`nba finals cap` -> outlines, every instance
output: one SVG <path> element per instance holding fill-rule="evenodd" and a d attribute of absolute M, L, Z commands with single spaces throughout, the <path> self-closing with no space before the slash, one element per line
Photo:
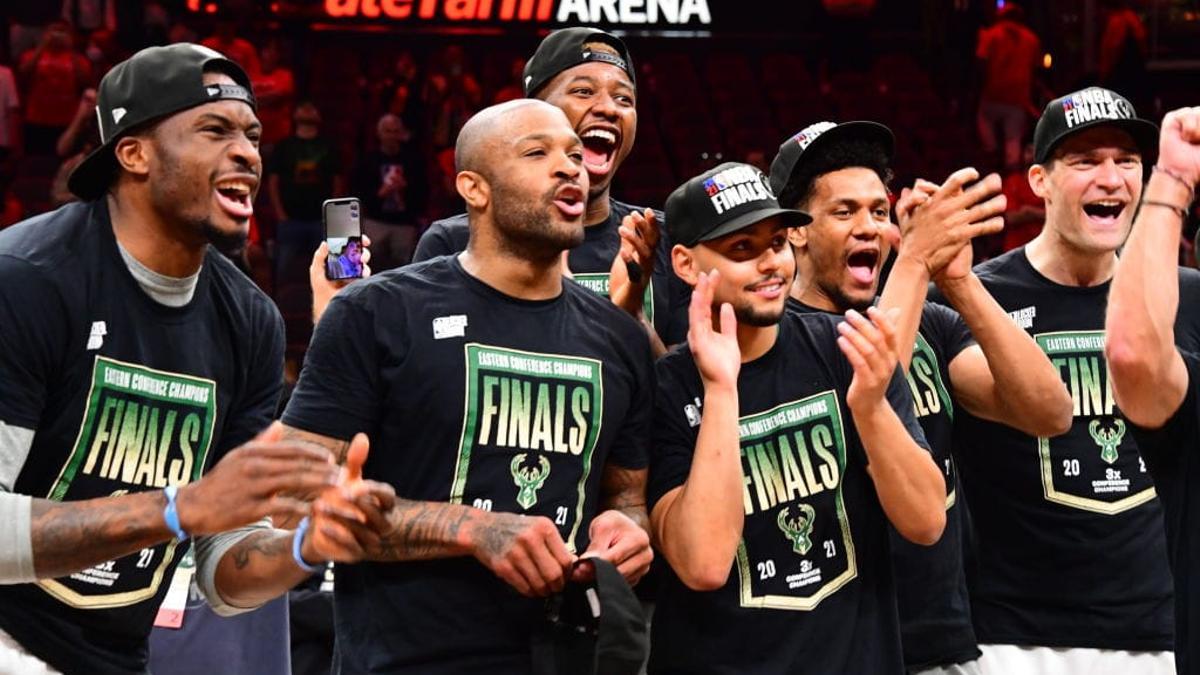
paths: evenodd
<path fill-rule="evenodd" d="M 593 566 L 595 572 L 593 581 L 582 583 L 568 581 L 563 591 L 547 599 L 544 622 L 532 635 L 532 675 L 637 675 L 648 652 L 649 646 L 645 616 L 639 600 L 627 581 L 611 562 L 589 556 L 576 564 Z"/>
<path fill-rule="evenodd" d="M 665 220 L 672 242 L 688 247 L 727 235 L 771 217 L 780 216 L 787 227 L 805 226 L 813 220 L 808 214 L 798 210 L 780 208 L 766 176 L 756 167 L 746 164 L 727 162 L 687 181 L 672 192 L 665 203 Z"/>
<path fill-rule="evenodd" d="M 822 121 L 808 126 L 782 143 L 770 167 L 770 183 L 775 195 L 783 195 L 786 187 L 790 184 L 806 152 L 813 151 L 838 140 L 859 140 L 878 143 L 884 150 L 889 163 L 894 154 L 895 139 L 890 129 L 879 123 L 867 121 L 853 121 L 841 123 Z"/>
<path fill-rule="evenodd" d="M 1130 101 L 1113 91 L 1098 87 L 1091 87 L 1065 95 L 1047 104 L 1035 128 L 1034 135 L 1034 162 L 1044 164 L 1058 145 L 1071 135 L 1087 129 L 1099 126 L 1112 126 L 1122 129 L 1132 136 L 1140 151 L 1144 165 L 1150 166 L 1156 158 L 1158 146 L 1158 127 L 1150 121 L 1138 118 Z"/>
<path fill-rule="evenodd" d="M 636 79 L 632 62 L 625 44 L 616 36 L 596 28 L 572 27 L 554 31 L 545 37 L 525 66 L 522 79 L 525 96 L 532 96 L 556 75 L 572 67 L 589 62 L 599 62 L 611 64 L 625 71 L 636 87 Z M 617 55 L 588 49 L 585 44 L 599 42 L 609 45 L 616 51 Z"/>
<path fill-rule="evenodd" d="M 249 78 L 242 68 L 216 51 L 196 44 L 180 43 L 167 46 L 146 48 L 113 67 L 99 83 L 96 109 L 101 145 L 84 159 L 72 172 L 68 181 L 69 190 L 83 200 L 96 199 L 108 189 L 117 171 L 117 163 L 113 152 L 116 142 L 123 136 L 140 125 L 216 100 L 238 100 L 256 108 Z M 203 84 L 205 67 L 229 75 L 237 84 Z"/>

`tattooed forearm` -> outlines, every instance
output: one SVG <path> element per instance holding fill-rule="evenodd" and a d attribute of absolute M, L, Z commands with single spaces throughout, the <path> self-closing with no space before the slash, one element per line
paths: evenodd
<path fill-rule="evenodd" d="M 264 529 L 248 535 L 225 552 L 217 566 L 214 582 L 221 597 L 227 604 L 237 607 L 255 607 L 284 593 L 309 576 L 295 564 L 291 556 L 292 532 L 286 530 Z"/>
<path fill-rule="evenodd" d="M 257 559 L 261 562 L 267 562 L 273 565 L 278 560 L 261 560 L 265 559 L 276 559 L 285 555 L 290 561 L 291 549 L 291 535 L 277 535 L 273 532 L 265 531 L 261 534 L 257 533 L 248 536 L 229 550 L 226 555 L 231 555 L 235 569 L 244 570 Z"/>
<path fill-rule="evenodd" d="M 388 515 L 391 526 L 389 534 L 381 537 L 379 545 L 368 552 L 370 559 L 380 561 L 426 560 L 470 554 L 469 548 L 463 541 L 466 527 L 470 527 L 484 512 L 462 505 L 397 499 L 395 506 Z"/>
<path fill-rule="evenodd" d="M 336 459 L 339 464 L 344 463 L 349 447 L 349 441 L 336 439 L 284 425 L 283 440 L 296 440 L 310 443 L 328 450 Z"/>
<path fill-rule="evenodd" d="M 619 510 L 648 532 L 650 527 L 646 503 L 646 484 L 648 472 L 646 469 L 627 469 L 611 464 L 605 467 L 601 482 L 602 498 L 601 508 L 605 510 Z"/>
<path fill-rule="evenodd" d="M 168 540 L 171 536 L 162 516 L 166 502 L 161 492 L 154 491 L 129 495 L 71 502 L 59 502 L 37 499 L 32 500 L 31 521 L 34 568 L 38 578 L 53 578 L 63 576 L 128 555 Z"/>

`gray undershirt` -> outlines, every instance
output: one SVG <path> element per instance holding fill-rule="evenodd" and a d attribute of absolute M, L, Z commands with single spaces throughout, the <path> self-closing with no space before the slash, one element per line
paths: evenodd
<path fill-rule="evenodd" d="M 157 302 L 170 307 L 182 307 L 191 301 L 198 282 L 200 271 L 192 275 L 180 278 L 160 274 L 143 265 L 118 242 L 118 248 L 127 268 L 144 292 Z"/>

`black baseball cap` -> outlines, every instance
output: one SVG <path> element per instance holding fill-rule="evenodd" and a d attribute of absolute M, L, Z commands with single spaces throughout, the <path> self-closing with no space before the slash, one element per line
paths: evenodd
<path fill-rule="evenodd" d="M 665 218 L 671 241 L 688 247 L 729 234 L 771 217 L 780 216 L 787 227 L 803 226 L 811 222 L 811 217 L 802 211 L 780 208 L 766 176 L 758 168 L 747 164 L 727 162 L 696 176 L 674 190 L 665 203 Z"/>
<path fill-rule="evenodd" d="M 649 649 L 646 620 L 640 601 L 628 583 L 612 563 L 599 558 L 589 557 L 580 560 L 576 565 L 592 565 L 594 569 L 593 581 L 582 583 L 568 581 L 563 591 L 547 599 L 544 620 L 533 632 L 531 637 L 532 675 L 637 675 Z"/>
<path fill-rule="evenodd" d="M 894 155 L 895 138 L 889 128 L 879 123 L 868 121 L 852 121 L 841 123 L 822 121 L 808 126 L 786 140 L 781 145 L 770 167 L 770 185 L 776 195 L 781 195 L 797 173 L 803 157 L 813 157 L 819 149 L 839 140 L 861 140 L 879 144 L 884 150 L 889 163 Z"/>
<path fill-rule="evenodd" d="M 1034 131 L 1034 162 L 1044 164 L 1058 145 L 1071 135 L 1098 126 L 1112 126 L 1122 129 L 1132 136 L 1142 156 L 1144 165 L 1151 165 L 1157 157 L 1159 129 L 1154 123 L 1137 117 L 1135 109 L 1130 101 L 1114 91 L 1099 87 L 1090 87 L 1053 100 L 1046 105 Z"/>
<path fill-rule="evenodd" d="M 240 100 L 257 109 L 250 80 L 242 68 L 215 50 L 193 43 L 179 43 L 166 46 L 146 48 L 113 67 L 99 83 L 96 110 L 101 144 L 76 167 L 68 179 L 68 189 L 83 200 L 100 198 L 112 183 L 118 169 L 113 149 L 120 138 L 139 126 L 184 110 L 217 100 Z M 219 71 L 230 76 L 237 84 L 203 84 L 203 74 L 206 69 Z"/>
<path fill-rule="evenodd" d="M 525 96 L 532 96 L 556 75 L 577 65 L 593 61 L 611 64 L 625 71 L 636 87 L 636 79 L 633 65 L 625 44 L 616 35 L 594 28 L 572 27 L 554 31 L 545 37 L 525 66 L 522 79 Z M 598 41 L 613 47 L 618 55 L 586 49 L 585 44 Z"/>

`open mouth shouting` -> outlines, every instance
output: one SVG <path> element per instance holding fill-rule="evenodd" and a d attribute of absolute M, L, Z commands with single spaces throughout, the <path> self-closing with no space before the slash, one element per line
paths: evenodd
<path fill-rule="evenodd" d="M 1084 203 L 1083 210 L 1091 224 L 1102 227 L 1111 227 L 1116 226 L 1127 204 L 1124 200 L 1109 198 Z"/>
<path fill-rule="evenodd" d="M 847 268 L 852 279 L 862 286 L 870 286 L 876 282 L 881 258 L 880 251 L 876 246 L 858 249 L 850 253 L 846 259 Z"/>
<path fill-rule="evenodd" d="M 584 212 L 586 197 L 583 191 L 577 184 L 571 183 L 560 186 L 553 195 L 553 203 L 567 219 L 572 220 L 579 218 Z"/>
<path fill-rule="evenodd" d="M 250 176 L 236 176 L 216 181 L 214 192 L 217 202 L 223 211 L 235 220 L 247 220 L 253 215 L 253 193 L 257 183 L 257 178 Z"/>
<path fill-rule="evenodd" d="M 602 177 L 607 175 L 612 171 L 621 139 L 619 130 L 615 126 L 601 125 L 596 125 L 583 130 L 580 134 L 584 152 L 584 167 L 591 177 Z"/>

